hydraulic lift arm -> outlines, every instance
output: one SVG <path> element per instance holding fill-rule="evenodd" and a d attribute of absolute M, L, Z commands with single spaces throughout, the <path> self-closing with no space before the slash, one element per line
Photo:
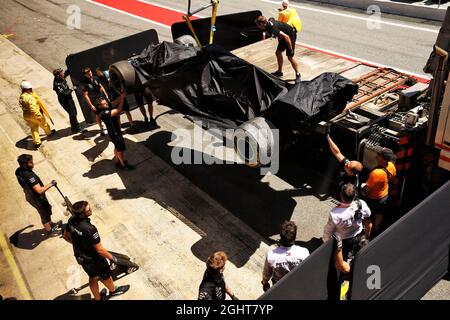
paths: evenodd
<path fill-rule="evenodd" d="M 214 34 L 216 29 L 215 30 L 215 25 L 219 0 L 210 0 L 210 3 L 202 7 L 191 12 L 191 0 L 188 0 L 188 9 L 187 14 L 183 16 L 183 18 L 186 22 L 198 46 L 201 48 L 203 47 L 195 31 L 191 22 L 190 17 L 201 11 L 202 11 L 210 7 L 212 7 L 211 25 L 210 29 L 210 33 L 209 44 L 213 43 Z"/>

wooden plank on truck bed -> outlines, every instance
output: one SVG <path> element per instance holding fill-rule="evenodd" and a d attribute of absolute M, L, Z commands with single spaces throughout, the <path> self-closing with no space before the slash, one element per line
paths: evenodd
<path fill-rule="evenodd" d="M 340 73 L 346 71 L 359 65 L 359 63 L 351 61 L 321 52 L 306 48 L 296 44 L 295 56 L 299 60 L 300 70 L 302 76 L 302 80 L 310 80 L 325 72 L 333 72 Z M 268 72 L 273 72 L 277 70 L 277 62 L 275 53 L 278 43 L 277 39 L 267 39 L 232 51 L 232 53 L 250 63 L 255 65 Z M 294 80 L 295 76 L 294 71 L 284 53 L 284 62 L 283 71 L 284 73 L 283 80 Z"/>

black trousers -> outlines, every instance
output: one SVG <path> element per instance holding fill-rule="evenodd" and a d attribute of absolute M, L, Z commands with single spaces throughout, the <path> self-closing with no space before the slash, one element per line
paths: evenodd
<path fill-rule="evenodd" d="M 361 241 L 365 235 L 364 230 L 359 233 L 359 234 L 352 238 L 342 240 L 342 248 L 343 260 L 346 261 L 348 260 L 350 253 L 352 259 L 360 249 L 361 249 L 360 244 Z"/>
<path fill-rule="evenodd" d="M 58 100 L 61 105 L 65 110 L 68 113 L 72 131 L 78 131 L 79 129 L 79 124 L 77 118 L 77 112 L 75 104 L 72 97 L 68 98 L 58 98 Z"/>

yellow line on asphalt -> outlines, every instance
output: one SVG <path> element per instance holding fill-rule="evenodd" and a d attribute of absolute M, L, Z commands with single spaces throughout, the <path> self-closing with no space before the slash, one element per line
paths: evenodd
<path fill-rule="evenodd" d="M 4 235 L 1 231 L 0 234 L 0 247 L 8 263 L 21 293 L 23 299 L 26 300 L 32 300 L 31 294 L 28 290 L 24 280 L 18 267 L 16 263 L 13 255 L 11 251 L 10 250 Z"/>

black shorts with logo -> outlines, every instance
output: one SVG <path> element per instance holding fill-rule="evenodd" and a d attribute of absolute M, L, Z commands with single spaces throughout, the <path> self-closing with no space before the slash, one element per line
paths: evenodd
<path fill-rule="evenodd" d="M 292 33 L 294 34 L 289 34 L 292 46 L 292 50 L 288 50 L 288 47 L 286 42 L 283 38 L 283 40 L 279 39 L 278 41 L 278 45 L 276 50 L 282 52 L 286 50 L 286 56 L 289 57 L 293 57 L 295 53 L 296 34 L 297 33 Z"/>
<path fill-rule="evenodd" d="M 42 224 L 46 224 L 50 222 L 51 222 L 52 208 L 48 201 L 37 201 L 38 203 L 36 206 L 37 209 L 41 219 Z"/>
<path fill-rule="evenodd" d="M 102 280 L 106 280 L 111 276 L 111 272 L 110 267 L 106 259 L 102 257 L 90 260 L 84 260 L 81 265 L 85 272 L 88 274 L 89 278 L 94 278 L 98 277 Z"/>

